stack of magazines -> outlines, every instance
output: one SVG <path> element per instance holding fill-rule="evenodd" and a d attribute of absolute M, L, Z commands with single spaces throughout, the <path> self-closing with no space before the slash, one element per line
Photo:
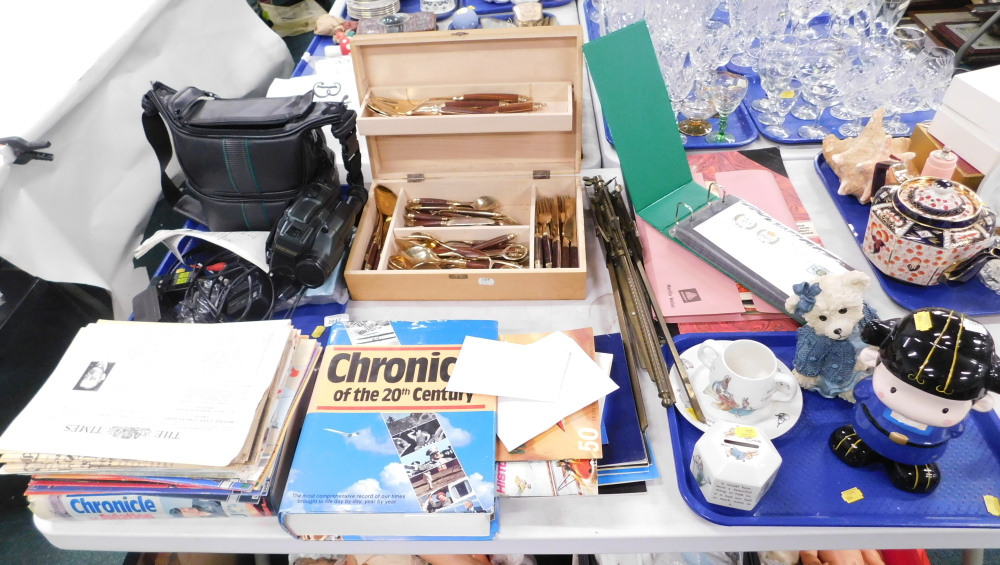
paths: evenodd
<path fill-rule="evenodd" d="M 210 325 L 103 322 L 83 327 L 39 393 L 0 437 L 0 473 L 33 475 L 26 493 L 31 510 L 40 518 L 92 520 L 274 515 L 293 447 L 287 447 L 301 396 L 307 394 L 320 349 L 315 341 L 301 336 L 286 320 Z"/>
<path fill-rule="evenodd" d="M 497 472 L 497 494 L 501 497 L 533 497 L 614 494 L 646 491 L 645 481 L 659 478 L 659 472 L 646 440 L 625 359 L 624 347 L 620 334 L 594 335 L 592 327 L 562 331 L 572 339 L 605 370 L 618 387 L 603 399 L 561 419 L 559 423 L 509 452 L 499 440 L 496 446 Z M 501 335 L 503 341 L 525 344 L 533 343 L 549 334 Z"/>

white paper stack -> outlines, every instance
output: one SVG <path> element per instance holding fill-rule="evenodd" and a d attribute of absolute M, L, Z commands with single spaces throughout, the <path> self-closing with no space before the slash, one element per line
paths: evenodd
<path fill-rule="evenodd" d="M 466 339 L 449 381 L 447 390 L 497 395 L 498 399 L 498 424 L 497 435 L 509 452 L 555 425 L 563 418 L 603 398 L 618 387 L 603 369 L 571 338 L 561 332 L 555 332 L 530 345 L 523 345 L 472 338 Z"/>
<path fill-rule="evenodd" d="M 40 391 L 0 437 L 0 451 L 9 462 L 19 454 L 32 454 L 40 462 L 55 458 L 101 458 L 111 465 L 120 460 L 118 467 L 140 472 L 143 467 L 230 468 L 256 464 L 266 430 L 277 410 L 287 412 L 278 389 L 290 371 L 296 348 L 301 341 L 287 320 L 225 324 L 161 324 L 130 322 L 101 322 L 82 329 Z M 128 461 L 145 463 L 137 468 Z"/>

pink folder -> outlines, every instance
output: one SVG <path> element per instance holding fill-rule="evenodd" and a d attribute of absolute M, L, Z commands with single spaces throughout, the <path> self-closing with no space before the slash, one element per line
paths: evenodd
<path fill-rule="evenodd" d="M 724 274 L 661 233 L 641 219 L 637 219 L 639 235 L 644 247 L 644 263 L 656 298 L 667 321 L 676 323 L 741 321 L 749 319 L 769 319 L 785 317 L 780 311 L 758 297 L 753 297 L 754 305 L 761 314 L 747 314 L 736 283 Z M 742 170 L 716 173 L 716 181 L 730 194 L 748 201 L 795 230 L 796 224 L 772 173 L 766 170 Z M 704 184 L 703 178 L 696 173 L 695 180 Z"/>

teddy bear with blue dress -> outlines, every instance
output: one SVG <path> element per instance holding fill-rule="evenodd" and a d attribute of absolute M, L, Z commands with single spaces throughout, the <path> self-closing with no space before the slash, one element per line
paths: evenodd
<path fill-rule="evenodd" d="M 970 410 L 985 412 L 992 410 L 994 402 L 988 391 L 1000 392 L 1000 363 L 992 337 L 983 325 L 955 311 L 941 308 L 923 308 L 896 320 L 875 320 L 867 324 L 861 336 L 867 344 L 877 347 L 877 364 L 873 376 L 860 382 L 855 389 L 857 403 L 853 413 L 853 422 L 836 429 L 829 438 L 829 446 L 838 458 L 853 468 L 878 463 L 883 464 L 893 485 L 906 492 L 929 493 L 941 482 L 941 472 L 936 462 L 944 455 L 948 442 L 964 433 L 964 421 Z"/>
<path fill-rule="evenodd" d="M 863 294 L 870 284 L 870 277 L 859 271 L 849 271 L 841 274 L 820 276 L 812 280 L 794 285 L 794 293 L 786 302 L 786 310 L 807 323 L 798 330 L 793 373 L 802 388 L 815 391 L 827 398 L 839 397 L 854 403 L 853 389 L 860 380 L 871 374 L 872 368 L 862 361 L 860 354 L 867 346 L 861 339 L 861 329 L 870 321 L 877 317 L 876 312 L 863 301 Z"/>

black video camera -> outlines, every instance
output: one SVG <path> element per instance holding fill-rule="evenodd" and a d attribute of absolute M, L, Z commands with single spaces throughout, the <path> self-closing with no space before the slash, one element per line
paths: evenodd
<path fill-rule="evenodd" d="M 285 212 L 270 234 L 267 244 L 269 266 L 281 298 L 287 298 L 302 286 L 316 288 L 324 284 L 342 258 L 357 217 L 367 199 L 367 193 L 362 186 L 351 186 L 345 198 L 341 200 L 341 189 L 338 185 L 331 186 L 321 183 L 313 183 L 305 188 L 302 193 Z"/>

